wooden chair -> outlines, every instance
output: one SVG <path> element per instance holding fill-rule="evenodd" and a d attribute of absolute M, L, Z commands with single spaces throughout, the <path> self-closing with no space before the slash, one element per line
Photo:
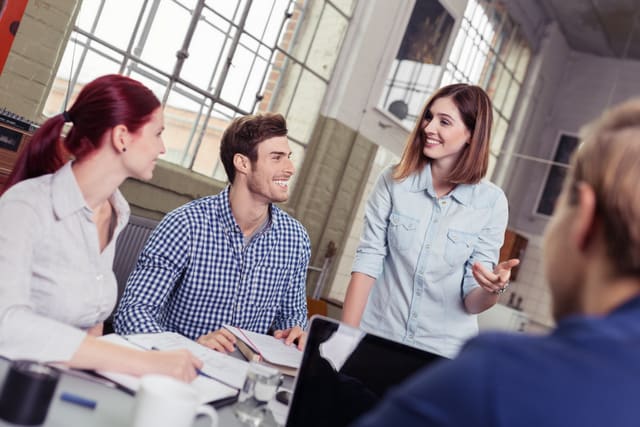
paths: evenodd
<path fill-rule="evenodd" d="M 324 315 L 322 316 L 327 316 L 328 310 L 327 304 L 324 300 L 316 299 L 307 296 L 307 303 L 308 317 L 311 318 L 315 314 Z"/>

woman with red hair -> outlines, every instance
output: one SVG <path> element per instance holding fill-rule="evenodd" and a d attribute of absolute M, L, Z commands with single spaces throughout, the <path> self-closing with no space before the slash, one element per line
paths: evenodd
<path fill-rule="evenodd" d="M 0 198 L 0 277 L 0 354 L 9 357 L 61 362 L 75 368 L 109 370 L 137 375 L 160 373 L 191 382 L 202 363 L 187 351 L 145 352 L 122 347 L 96 339 L 102 332 L 102 323 L 113 310 L 117 296 L 117 285 L 112 269 L 116 238 L 128 222 L 130 208 L 117 188 L 128 177 L 145 180 L 151 179 L 157 157 L 166 151 L 161 136 L 164 126 L 161 104 L 152 92 L 139 82 L 121 75 L 106 75 L 86 84 L 70 109 L 47 120 L 35 133 L 16 163 Z M 65 123 L 72 123 L 66 137 L 60 137 Z"/>

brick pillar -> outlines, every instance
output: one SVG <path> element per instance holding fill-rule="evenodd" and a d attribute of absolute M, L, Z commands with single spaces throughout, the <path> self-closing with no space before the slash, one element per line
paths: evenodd
<path fill-rule="evenodd" d="M 301 171 L 291 203 L 295 211 L 295 215 L 306 227 L 312 243 L 312 252 L 311 265 L 321 267 L 327 246 L 331 240 L 336 244 L 337 251 L 332 268 L 327 279 L 327 285 L 332 282 L 336 267 L 342 254 L 368 178 L 377 150 L 377 146 L 357 132 L 335 119 L 319 116 Z M 307 288 L 312 291 L 317 279 L 317 272 L 308 275 Z"/>
<path fill-rule="evenodd" d="M 80 0 L 30 0 L 24 14 L 0 78 L 0 97 L 2 106 L 13 112 L 31 120 L 40 121 L 39 115 L 42 110 L 76 17 L 80 4 Z"/>

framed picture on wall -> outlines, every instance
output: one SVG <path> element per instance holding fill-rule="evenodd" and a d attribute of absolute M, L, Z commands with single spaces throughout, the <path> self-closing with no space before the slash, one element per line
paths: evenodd
<path fill-rule="evenodd" d="M 536 205 L 535 213 L 539 215 L 548 216 L 552 215 L 556 201 L 561 191 L 564 180 L 567 173 L 571 156 L 579 144 L 579 138 L 576 134 L 565 132 L 560 132 L 557 138 L 554 151 L 554 155 L 552 159 L 553 163 L 548 166 L 545 180 L 540 192 Z"/>

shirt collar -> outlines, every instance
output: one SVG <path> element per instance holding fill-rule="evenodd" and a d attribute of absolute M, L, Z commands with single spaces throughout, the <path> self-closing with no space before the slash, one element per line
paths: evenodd
<path fill-rule="evenodd" d="M 610 315 L 615 316 L 620 316 L 620 315 L 624 316 L 640 311 L 640 296 L 635 296 L 623 303 L 612 311 Z"/>
<path fill-rule="evenodd" d="M 90 207 L 86 203 L 71 167 L 73 161 L 69 161 L 57 171 L 53 174 L 51 188 L 53 210 L 57 218 L 64 218 L 84 209 L 91 213 Z M 118 189 L 110 196 L 109 200 L 116 213 L 118 221 L 118 226 L 124 226 L 128 220 L 130 212 L 129 206 L 120 191 Z"/>
<path fill-rule="evenodd" d="M 411 176 L 412 181 L 411 184 L 411 192 L 418 192 L 425 191 L 432 197 L 437 198 L 436 193 L 433 187 L 433 183 L 430 163 L 427 163 L 420 172 Z M 460 203 L 464 205 L 468 205 L 472 197 L 474 186 L 473 184 L 459 184 L 451 191 L 450 195 Z"/>
<path fill-rule="evenodd" d="M 580 330 L 586 327 L 590 330 L 595 327 L 601 328 L 607 325 L 615 325 L 606 330 L 614 332 L 619 335 L 640 333 L 640 325 L 637 321 L 640 311 L 640 296 L 636 296 L 626 301 L 614 309 L 604 316 L 596 315 L 574 314 L 569 315 L 558 320 L 556 329 L 552 333 L 556 335 L 575 334 L 575 330 Z"/>
<path fill-rule="evenodd" d="M 120 191 L 117 188 L 116 190 L 109 199 L 110 202 L 113 207 L 117 217 L 117 226 L 122 229 L 128 223 L 130 215 L 130 208 L 128 203 Z"/>
<path fill-rule="evenodd" d="M 64 218 L 84 208 L 89 209 L 83 196 L 71 167 L 72 161 L 69 161 L 53 175 L 51 187 L 53 209 L 55 214 L 59 218 Z"/>
<path fill-rule="evenodd" d="M 221 193 L 219 198 L 220 204 L 218 209 L 221 214 L 220 216 L 225 227 L 226 228 L 240 232 L 241 230 L 234 217 L 231 210 L 229 196 L 231 185 L 227 185 Z M 270 222 L 264 231 L 267 231 L 271 229 L 277 229 L 280 219 L 280 211 L 272 202 L 270 205 Z"/>

